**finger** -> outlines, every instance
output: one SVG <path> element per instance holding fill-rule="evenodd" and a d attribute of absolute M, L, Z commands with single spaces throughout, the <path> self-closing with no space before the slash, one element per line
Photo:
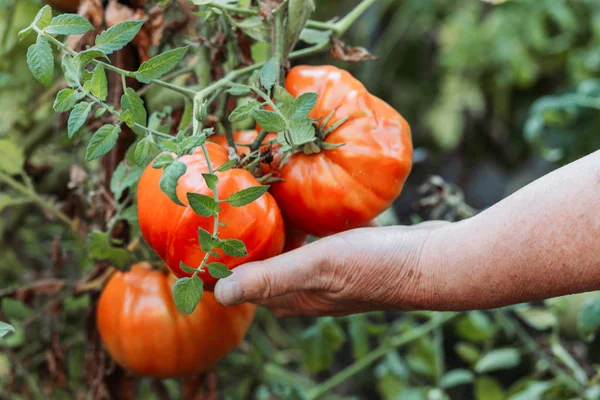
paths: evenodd
<path fill-rule="evenodd" d="M 235 305 L 243 302 L 280 296 L 294 291 L 320 289 L 324 278 L 319 272 L 329 270 L 325 267 L 328 260 L 324 247 L 318 241 L 309 245 L 267 260 L 245 264 L 234 269 L 229 277 L 219 280 L 215 287 L 215 297 L 223 305 Z"/>

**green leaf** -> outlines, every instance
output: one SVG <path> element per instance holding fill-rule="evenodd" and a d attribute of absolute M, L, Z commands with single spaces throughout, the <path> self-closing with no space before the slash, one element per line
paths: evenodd
<path fill-rule="evenodd" d="M 284 40 L 284 54 L 288 54 L 292 51 L 300 36 L 310 16 L 315 10 L 315 0 L 289 0 L 288 5 L 288 17 L 285 25 Z"/>
<path fill-rule="evenodd" d="M 81 80 L 81 71 L 76 62 L 70 55 L 66 54 L 62 57 L 61 67 L 64 73 L 65 79 L 68 85 L 74 88 L 78 88 Z"/>
<path fill-rule="evenodd" d="M 494 378 L 487 376 L 481 376 L 476 379 L 474 393 L 475 391 L 475 400 L 505 400 L 506 398 L 502 387 L 500 383 Z"/>
<path fill-rule="evenodd" d="M 195 213 L 203 217 L 208 217 L 215 214 L 219 212 L 219 204 L 211 197 L 202 194 L 192 193 L 187 193 L 187 197 L 189 202 L 190 207 L 194 210 Z"/>
<path fill-rule="evenodd" d="M 197 270 L 193 268 L 190 267 L 181 261 L 180 262 L 179 266 L 181 270 L 187 273 L 193 274 L 196 273 Z"/>
<path fill-rule="evenodd" d="M 306 118 L 299 119 L 292 119 L 290 122 L 290 129 L 289 131 L 292 142 L 293 145 L 298 146 L 314 141 L 316 138 L 315 132 L 315 128 L 310 119 Z"/>
<path fill-rule="evenodd" d="M 198 241 L 200 245 L 202 251 L 209 252 L 214 249 L 219 247 L 220 243 L 217 239 L 213 238 L 211 234 L 207 231 L 202 228 L 198 228 Z"/>
<path fill-rule="evenodd" d="M 324 31 L 313 29 L 308 28 L 304 28 L 300 35 L 300 39 L 306 43 L 311 44 L 318 44 L 323 43 L 329 40 L 331 36 L 332 32 L 330 31 Z"/>
<path fill-rule="evenodd" d="M 134 125 L 134 119 L 133 115 L 130 110 L 125 111 L 119 115 L 118 120 L 125 123 L 128 127 L 132 128 Z"/>
<path fill-rule="evenodd" d="M 361 359 L 369 353 L 369 342 L 368 321 L 363 314 L 356 314 L 348 317 L 349 319 L 349 325 L 348 330 L 351 341 L 352 353 L 355 360 Z"/>
<path fill-rule="evenodd" d="M 11 325 L 2 321 L 0 321 L 0 338 L 1 338 L 7 335 L 7 334 L 15 331 L 15 328 Z"/>
<path fill-rule="evenodd" d="M 231 206 L 238 207 L 244 206 L 258 199 L 268 190 L 269 186 L 267 184 L 262 186 L 255 186 L 247 188 L 232 194 L 224 201 L 228 202 Z"/>
<path fill-rule="evenodd" d="M 107 77 L 104 69 L 101 65 L 97 65 L 93 73 L 91 81 L 91 93 L 95 96 L 104 101 L 107 99 L 108 93 L 108 86 Z"/>
<path fill-rule="evenodd" d="M 52 19 L 52 10 L 50 6 L 46 5 L 39 10 L 33 21 L 31 25 L 21 30 L 18 34 L 18 36 L 21 41 L 26 37 L 33 31 L 33 27 L 35 26 L 42 30 L 49 26 Z"/>
<path fill-rule="evenodd" d="M 315 324 L 302 333 L 301 338 L 300 346 L 304 355 L 305 364 L 310 373 L 315 373 L 326 369 L 331 366 L 337 352 L 342 346 L 346 339 L 343 329 L 341 329 L 334 318 L 330 317 L 326 317 L 317 320 Z"/>
<path fill-rule="evenodd" d="M 188 51 L 188 46 L 184 47 L 173 49 L 158 55 L 143 63 L 141 65 L 135 75 L 137 80 L 144 83 L 150 83 L 151 80 L 160 78 L 161 76 L 170 71 L 181 61 Z"/>
<path fill-rule="evenodd" d="M 262 110 L 253 110 L 252 115 L 261 128 L 269 132 L 280 132 L 286 129 L 286 122 L 281 116 L 276 113 L 272 111 Z"/>
<path fill-rule="evenodd" d="M 33 75 L 40 83 L 46 87 L 50 86 L 52 82 L 54 71 L 54 58 L 50 44 L 43 38 L 39 37 L 36 43 L 29 47 L 27 53 L 27 63 Z"/>
<path fill-rule="evenodd" d="M 217 279 L 225 278 L 231 275 L 232 273 L 225 264 L 217 262 L 212 262 L 207 265 L 208 271 L 211 276 Z"/>
<path fill-rule="evenodd" d="M 205 136 L 191 136 L 184 139 L 179 146 L 179 154 L 189 154 L 193 152 L 196 148 L 205 142 L 206 138 Z"/>
<path fill-rule="evenodd" d="M 68 137 L 72 138 L 86 122 L 89 114 L 92 108 L 92 103 L 85 102 L 81 102 L 74 107 L 69 116 L 67 127 L 68 127 Z"/>
<path fill-rule="evenodd" d="M 474 379 L 474 375 L 470 370 L 464 369 L 455 369 L 448 372 L 441 377 L 439 383 L 442 388 L 450 388 L 455 387 L 460 385 L 472 383 Z"/>
<path fill-rule="evenodd" d="M 181 131 L 185 129 L 186 127 L 192 123 L 193 111 L 193 105 L 190 100 L 185 99 L 185 104 L 184 111 L 179 124 L 178 126 L 178 130 Z"/>
<path fill-rule="evenodd" d="M 600 330 L 600 297 L 598 298 L 590 299 L 585 302 L 578 317 L 577 329 L 581 336 L 590 341 L 594 338 L 595 334 Z"/>
<path fill-rule="evenodd" d="M 243 257 L 247 255 L 247 250 L 245 244 L 241 240 L 235 239 L 226 239 L 221 242 L 221 247 L 224 253 L 230 256 L 237 257 Z"/>
<path fill-rule="evenodd" d="M 77 93 L 72 89 L 62 89 L 57 95 L 54 102 L 53 107 L 54 111 L 59 112 L 64 112 L 68 111 L 74 107 L 77 101 Z"/>
<path fill-rule="evenodd" d="M 99 107 L 94 114 L 94 117 L 97 118 L 101 117 L 107 110 L 105 107 Z"/>
<path fill-rule="evenodd" d="M 291 107 L 296 100 L 285 88 L 277 84 L 276 84 L 274 88 L 274 98 L 276 103 L 279 107 L 290 108 L 290 117 L 291 115 Z"/>
<path fill-rule="evenodd" d="M 89 258 L 96 260 L 106 260 L 113 264 L 120 269 L 126 268 L 130 261 L 130 253 L 125 248 L 113 247 L 111 243 L 111 239 L 108 233 L 97 231 L 90 233 L 87 248 L 89 252 Z"/>
<path fill-rule="evenodd" d="M 308 92 L 304 93 L 295 99 L 292 106 L 292 118 L 303 118 L 307 117 L 310 112 L 314 107 L 317 100 L 318 94 L 314 92 Z"/>
<path fill-rule="evenodd" d="M 96 58 L 104 58 L 108 60 L 108 56 L 103 52 L 95 48 L 91 48 L 81 52 L 75 57 L 75 61 L 76 61 L 80 69 L 85 68 L 90 62 Z"/>
<path fill-rule="evenodd" d="M 219 180 L 217 176 L 213 174 L 203 173 L 202 175 L 208 187 L 212 190 L 215 191 Z"/>
<path fill-rule="evenodd" d="M 0 139 L 0 171 L 3 171 L 10 175 L 15 175 L 21 172 L 25 159 L 23 149 L 10 139 Z"/>
<path fill-rule="evenodd" d="M 162 153 L 156 157 L 152 164 L 153 169 L 154 168 L 163 168 L 167 167 L 173 163 L 175 161 L 173 157 L 170 153 Z"/>
<path fill-rule="evenodd" d="M 151 144 L 151 140 L 150 135 L 141 139 L 137 144 L 135 149 L 134 154 L 135 163 L 139 166 L 143 166 L 149 154 Z"/>
<path fill-rule="evenodd" d="M 176 143 L 175 143 L 173 139 L 170 140 L 161 138 L 160 140 L 159 138 L 159 146 L 162 150 L 171 152 L 175 153 L 178 151 L 178 147 Z"/>
<path fill-rule="evenodd" d="M 133 89 L 128 87 L 125 91 L 121 98 L 121 107 L 123 111 L 130 110 L 134 117 L 134 122 L 140 125 L 145 127 L 147 124 L 147 112 L 145 108 L 144 103 L 140 96 Z M 144 135 L 146 133 L 143 129 L 136 127 L 132 128 L 136 134 L 140 135 Z"/>
<path fill-rule="evenodd" d="M 180 312 L 191 315 L 202 298 L 203 292 L 203 281 L 197 274 L 191 278 L 187 277 L 181 278 L 173 285 L 173 295 L 174 301 Z"/>
<path fill-rule="evenodd" d="M 184 205 L 178 198 L 176 193 L 176 189 L 178 180 L 181 176 L 185 174 L 187 168 L 185 164 L 179 161 L 175 161 L 164 169 L 161 177 L 159 185 L 161 190 L 175 203 L 179 205 L 184 206 Z"/>
<path fill-rule="evenodd" d="M 247 18 L 240 22 L 235 24 L 236 27 L 240 29 L 249 36 L 254 39 L 260 42 L 269 42 L 271 39 L 271 30 L 269 24 L 262 20 L 256 16 L 251 17 Z"/>
<path fill-rule="evenodd" d="M 113 173 L 110 184 L 110 189 L 113 194 L 115 199 L 120 199 L 125 190 L 132 187 L 136 185 L 139 180 L 143 171 L 143 169 L 135 167 L 131 168 L 126 166 L 124 162 L 121 162 L 118 166 Z"/>
<path fill-rule="evenodd" d="M 237 164 L 237 160 L 229 160 L 217 168 L 216 171 L 220 172 L 224 172 L 232 168 Z"/>
<path fill-rule="evenodd" d="M 97 130 L 92 137 L 86 150 L 85 161 L 90 161 L 98 158 L 106 154 L 113 148 L 117 141 L 121 129 L 118 125 L 106 124 Z"/>
<path fill-rule="evenodd" d="M 260 70 L 260 81 L 261 85 L 265 88 L 268 93 L 273 86 L 276 80 L 277 76 L 277 70 L 278 66 L 274 58 L 270 58 Z"/>
<path fill-rule="evenodd" d="M 496 349 L 489 352 L 482 357 L 476 364 L 474 370 L 478 373 L 487 373 L 487 372 L 505 369 L 510 369 L 518 366 L 521 360 L 520 352 L 516 349 L 512 348 L 508 348 L 504 349 Z"/>
<path fill-rule="evenodd" d="M 247 94 L 251 92 L 251 88 L 247 86 L 241 85 L 235 85 L 227 90 L 226 92 L 231 95 L 236 96 L 246 95 Z"/>
<path fill-rule="evenodd" d="M 96 49 L 101 51 L 107 55 L 119 50 L 133 40 L 141 28 L 144 22 L 143 20 L 139 20 L 135 21 L 127 21 L 121 22 L 106 30 L 96 37 L 95 46 Z"/>
<path fill-rule="evenodd" d="M 231 123 L 239 122 L 251 117 L 253 111 L 259 107 L 259 103 L 253 100 L 237 107 L 231 112 L 228 118 Z"/>
<path fill-rule="evenodd" d="M 46 32 L 50 34 L 65 35 L 76 35 L 83 34 L 94 29 L 93 25 L 89 21 L 77 14 L 62 14 L 53 18 L 49 27 L 46 28 Z"/>

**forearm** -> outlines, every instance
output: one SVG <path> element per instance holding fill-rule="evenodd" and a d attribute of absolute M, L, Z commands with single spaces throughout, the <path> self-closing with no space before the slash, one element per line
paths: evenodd
<path fill-rule="evenodd" d="M 434 278 L 431 302 L 433 308 L 454 309 L 489 308 L 578 292 L 600 289 L 600 152 L 596 152 L 548 175 L 531 184 L 494 206 L 469 220 L 447 226 L 432 233 L 422 257 L 421 268 Z"/>

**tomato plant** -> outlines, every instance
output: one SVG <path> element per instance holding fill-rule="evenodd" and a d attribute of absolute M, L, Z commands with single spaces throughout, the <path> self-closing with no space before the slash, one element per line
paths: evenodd
<path fill-rule="evenodd" d="M 225 307 L 219 304 L 211 293 L 205 293 L 197 308 L 189 315 L 178 312 L 171 293 L 171 287 L 175 281 L 174 277 L 157 270 L 152 270 L 150 264 L 143 262 L 133 266 L 129 272 L 117 272 L 110 278 L 99 299 L 96 312 L 97 327 L 104 344 L 114 360 L 125 369 L 140 375 L 163 378 L 186 376 L 206 371 L 237 346 L 243 339 L 254 317 L 255 306 L 251 304 L 242 304 L 231 307 Z M 189 338 L 195 340 L 193 345 L 188 345 Z"/>
<path fill-rule="evenodd" d="M 206 157 L 200 149 L 175 161 L 170 153 L 162 153 L 145 170 L 140 179 L 137 192 L 138 214 L 140 227 L 145 239 L 165 262 L 173 273 L 180 277 L 193 276 L 195 272 L 188 267 L 181 267 L 181 263 L 188 265 L 202 265 L 205 258 L 206 269 L 196 274 L 203 279 L 205 288 L 211 289 L 216 281 L 215 276 L 220 277 L 229 272 L 225 265 L 231 269 L 242 263 L 269 258 L 282 252 L 285 240 L 284 224 L 278 206 L 273 198 L 248 171 L 236 168 L 219 171 L 218 167 L 228 162 L 228 152 L 221 146 L 208 142 L 206 146 L 215 175 L 210 175 Z M 185 172 L 178 178 L 177 193 L 178 205 L 161 190 L 162 170 L 155 167 L 165 160 L 168 164 L 166 174 L 180 166 Z M 212 196 L 214 187 L 221 202 L 215 202 Z M 214 241 L 215 230 L 219 232 L 219 242 Z M 251 201 L 259 195 L 257 200 Z"/>

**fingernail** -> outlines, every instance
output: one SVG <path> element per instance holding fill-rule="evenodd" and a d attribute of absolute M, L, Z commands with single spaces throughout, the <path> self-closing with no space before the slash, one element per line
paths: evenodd
<path fill-rule="evenodd" d="M 239 304 L 243 301 L 243 295 L 238 280 L 219 280 L 215 288 L 215 296 L 218 302 L 226 306 L 230 306 L 234 305 Z"/>

